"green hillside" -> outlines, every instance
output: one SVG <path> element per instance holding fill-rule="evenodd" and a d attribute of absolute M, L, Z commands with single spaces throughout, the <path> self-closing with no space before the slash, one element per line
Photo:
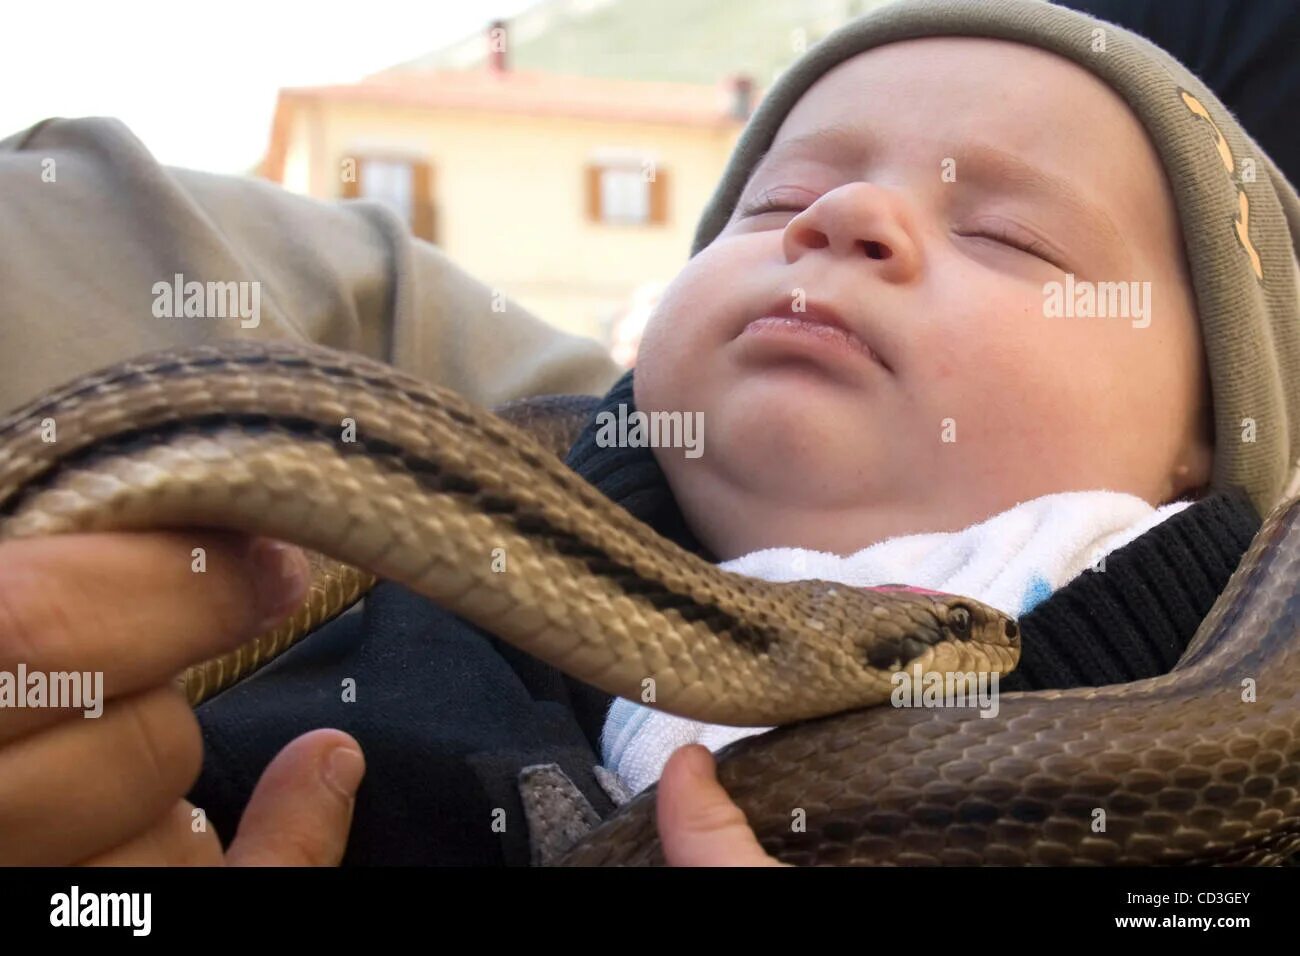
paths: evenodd
<path fill-rule="evenodd" d="M 765 86 L 798 56 L 799 39 L 809 45 L 845 21 L 882 4 L 886 0 L 546 0 L 510 21 L 509 57 L 512 68 L 570 74 L 653 80 L 713 83 L 732 73 L 746 72 Z M 480 34 L 407 63 L 397 68 L 472 67 L 483 64 L 485 44 Z"/>

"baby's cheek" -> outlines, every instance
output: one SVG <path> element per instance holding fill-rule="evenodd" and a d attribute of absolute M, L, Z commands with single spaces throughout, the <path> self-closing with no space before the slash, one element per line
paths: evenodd
<path fill-rule="evenodd" d="M 700 336 L 707 317 L 707 291 L 686 272 L 676 278 L 665 290 L 647 325 L 642 337 L 642 347 L 653 350 L 657 361 L 668 360 L 690 353 L 692 342 Z"/>
<path fill-rule="evenodd" d="M 633 380 L 634 401 L 637 408 L 644 410 L 652 410 L 658 403 L 658 398 L 665 389 L 671 389 L 671 372 L 673 365 L 671 358 L 664 355 L 663 340 L 654 333 L 653 326 L 648 326 L 639 345 Z"/>
<path fill-rule="evenodd" d="M 646 394 L 652 396 L 657 406 L 669 409 L 680 408 L 689 397 L 693 384 L 718 374 L 709 364 L 719 347 L 716 341 L 719 321 L 709 284 L 701 281 L 698 269 L 680 274 L 665 291 L 643 334 L 638 355 L 636 372 L 638 403 L 641 395 L 641 377 L 645 375 Z"/>
<path fill-rule="evenodd" d="M 1074 430 L 1069 412 L 1076 399 L 1071 395 L 1078 372 L 1064 371 L 1044 362 L 1034 350 L 1030 336 L 1002 335 L 973 336 L 937 349 L 929 373 L 930 417 L 952 425 L 945 437 L 955 431 L 963 460 L 972 465 L 983 458 L 994 462 L 1010 457 L 1018 457 L 1022 449 L 1041 449 L 1061 429 Z"/>
<path fill-rule="evenodd" d="M 679 330 L 671 321 L 661 320 L 656 323 L 653 319 L 642 340 L 633 377 L 634 399 L 637 408 L 646 411 L 670 411 L 698 407 L 700 383 L 707 381 L 708 373 L 701 366 L 704 350 L 692 346 L 691 330 L 687 327 Z"/>

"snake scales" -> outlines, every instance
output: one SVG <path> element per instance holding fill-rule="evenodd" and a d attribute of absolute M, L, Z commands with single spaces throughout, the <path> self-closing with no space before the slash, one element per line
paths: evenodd
<path fill-rule="evenodd" d="M 1019 657 L 1016 625 L 994 610 L 964 598 L 898 589 L 856 589 L 819 582 L 775 584 L 730 575 L 665 541 L 568 470 L 547 448 L 564 449 L 572 417 L 566 406 L 517 405 L 503 411 L 541 437 L 379 363 L 306 345 L 231 343 L 139 358 L 59 387 L 0 421 L 0 539 L 71 531 L 195 526 L 222 527 L 285 539 L 312 550 L 317 576 L 311 597 L 292 625 L 185 675 L 193 701 L 215 691 L 355 600 L 379 576 L 403 583 L 547 662 L 611 693 L 638 699 L 652 678 L 657 707 L 688 717 L 737 725 L 788 724 L 720 752 L 718 775 L 769 851 L 790 862 L 853 864 L 1278 863 L 1300 843 L 1300 497 L 1281 503 L 1271 515 L 1177 667 L 1161 678 L 1106 688 L 1001 695 L 997 717 L 981 718 L 973 708 L 884 708 L 897 668 L 953 673 L 1008 671 Z M 660 862 L 651 788 L 576 845 L 566 863 Z"/>

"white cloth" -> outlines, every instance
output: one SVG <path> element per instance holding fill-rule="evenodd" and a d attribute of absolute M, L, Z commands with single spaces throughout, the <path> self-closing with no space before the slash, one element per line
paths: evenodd
<path fill-rule="evenodd" d="M 771 581 L 819 579 L 862 587 L 897 583 L 967 596 L 1019 617 L 1087 569 L 1103 570 L 1105 556 L 1191 504 L 1180 501 L 1157 508 L 1134 496 L 1113 491 L 1055 493 L 1028 501 L 961 531 L 902 536 L 882 541 L 846 557 L 796 548 L 775 548 L 754 552 L 721 564 L 723 569 Z M 602 731 L 602 762 L 635 794 L 656 781 L 672 751 L 687 744 L 700 743 L 715 751 L 738 739 L 772 729 L 715 725 L 663 713 L 636 702 L 615 698 Z"/>

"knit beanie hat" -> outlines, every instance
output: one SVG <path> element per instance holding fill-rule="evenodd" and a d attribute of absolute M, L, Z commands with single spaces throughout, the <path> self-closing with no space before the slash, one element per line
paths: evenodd
<path fill-rule="evenodd" d="M 927 36 L 967 36 L 1012 40 L 1048 50 L 1083 66 L 1114 88 L 1141 122 L 1153 142 L 1175 196 L 1209 371 L 1214 409 L 1215 446 L 1211 489 L 1244 488 L 1263 515 L 1276 504 L 1300 453 L 1300 270 L 1295 253 L 1300 244 L 1300 203 L 1293 188 L 1209 89 L 1165 51 L 1123 28 L 1038 0 L 899 0 L 851 22 L 821 40 L 780 76 L 753 114 L 697 227 L 691 255 L 706 247 L 726 225 L 748 179 L 793 105 L 824 73 L 850 57 L 886 43 Z"/>

